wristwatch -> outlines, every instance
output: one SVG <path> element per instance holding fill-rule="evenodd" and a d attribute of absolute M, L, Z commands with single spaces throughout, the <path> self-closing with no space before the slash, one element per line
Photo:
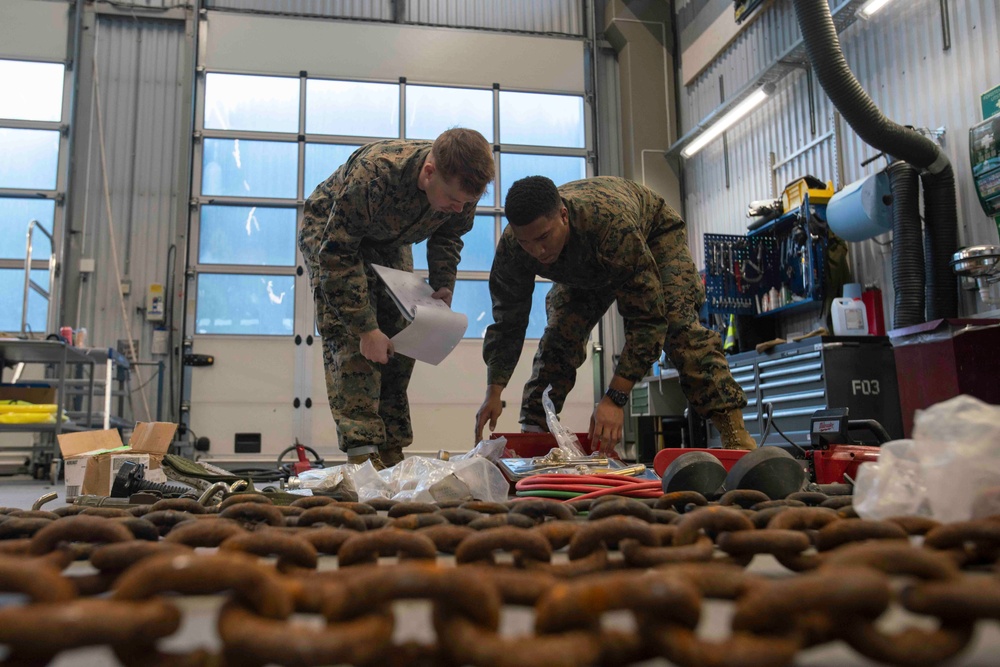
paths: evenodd
<path fill-rule="evenodd" d="M 627 402 L 629 397 L 627 393 L 623 391 L 615 389 L 609 387 L 605 394 L 617 407 L 624 407 Z"/>

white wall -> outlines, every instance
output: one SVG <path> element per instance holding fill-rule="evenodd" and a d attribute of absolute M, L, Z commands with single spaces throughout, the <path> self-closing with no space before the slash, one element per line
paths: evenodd
<path fill-rule="evenodd" d="M 10 57 L 28 60 L 32 59 L 62 61 L 66 57 L 69 14 L 69 2 L 41 2 L 37 0 L 3 0 L 0 4 L 0 57 Z"/>
<path fill-rule="evenodd" d="M 351 22 L 336 22 L 208 12 L 207 33 L 203 39 L 201 64 L 213 70 L 288 74 L 306 70 L 309 75 L 396 81 L 401 75 L 414 82 L 488 86 L 499 82 L 502 87 L 584 93 L 583 44 L 581 40 L 492 33 L 442 28 Z"/>

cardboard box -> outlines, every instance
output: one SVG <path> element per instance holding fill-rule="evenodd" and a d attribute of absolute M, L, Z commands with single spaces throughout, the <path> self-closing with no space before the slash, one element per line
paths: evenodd
<path fill-rule="evenodd" d="M 113 480 L 124 462 L 131 461 L 145 465 L 145 479 L 152 482 L 162 483 L 167 481 L 161 466 L 162 459 L 173 440 L 177 424 L 158 422 L 138 422 L 134 429 L 128 445 L 123 445 L 117 429 L 88 431 L 58 435 L 58 441 L 63 457 L 66 489 L 65 498 L 68 503 L 79 494 L 109 496 Z"/>
<path fill-rule="evenodd" d="M 55 404 L 57 388 L 48 386 L 24 384 L 6 384 L 0 386 L 0 401 L 6 401 L 15 400 L 24 401 L 36 404 Z"/>

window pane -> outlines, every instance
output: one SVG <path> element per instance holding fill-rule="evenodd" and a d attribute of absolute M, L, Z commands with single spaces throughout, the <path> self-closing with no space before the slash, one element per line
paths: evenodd
<path fill-rule="evenodd" d="M 8 198 L 0 198 L 0 259 L 25 259 L 28 223 L 32 220 L 36 220 L 51 234 L 53 230 L 55 200 Z M 52 254 L 51 243 L 48 237 L 36 228 L 32 238 L 32 259 L 47 259 Z"/>
<path fill-rule="evenodd" d="M 9 119 L 59 122 L 62 116 L 64 65 L 57 63 L 49 63 L 0 60 L 0 91 L 4 91 L 0 98 L 0 118 Z"/>
<path fill-rule="evenodd" d="M 459 280 L 456 284 L 452 305 L 454 311 L 466 313 L 469 323 L 465 338 L 483 338 L 488 326 L 493 323 L 492 312 L 492 303 L 489 293 L 488 281 Z M 545 328 L 546 318 L 544 301 L 553 283 L 549 282 L 537 282 L 533 294 L 531 312 L 525 338 L 532 339 L 540 338 Z"/>
<path fill-rule="evenodd" d="M 574 148 L 584 148 L 584 111 L 583 98 L 578 96 L 513 92 L 500 91 L 500 112 L 501 143 L 506 143 Z"/>
<path fill-rule="evenodd" d="M 59 131 L 0 128 L 0 188 L 13 188 L 47 190 L 54 190 L 56 186 L 59 146 Z"/>
<path fill-rule="evenodd" d="M 493 94 L 491 90 L 483 90 L 418 86 L 406 86 L 406 137 L 413 139 L 434 139 L 442 132 L 453 127 L 463 127 L 479 131 L 489 142 L 493 142 Z"/>
<path fill-rule="evenodd" d="M 458 271 L 489 271 L 491 267 L 496 245 L 493 216 L 475 216 L 473 229 L 462 237 L 464 245 L 458 267 Z M 414 245 L 413 250 L 414 269 L 419 270 L 427 270 L 428 266 L 426 251 L 428 242 L 424 241 Z"/>
<path fill-rule="evenodd" d="M 526 176 L 541 175 L 551 178 L 557 186 L 568 182 L 585 178 L 586 174 L 586 163 L 584 157 L 574 157 L 516 154 L 507 153 L 501 155 L 500 167 L 501 197 L 501 204 L 505 201 L 508 190 L 514 182 Z"/>
<path fill-rule="evenodd" d="M 25 274 L 23 269 L 0 269 L 0 331 L 17 332 L 21 331 L 21 320 L 25 282 Z M 31 332 L 45 332 L 47 324 L 47 301 L 34 290 L 29 290 L 27 325 Z M 45 290 L 49 290 L 49 274 L 47 270 L 32 270 L 31 279 Z"/>
<path fill-rule="evenodd" d="M 306 132 L 311 133 L 338 135 L 394 138 L 399 136 L 399 84 L 391 84 L 309 79 L 307 83 L 306 100 Z"/>
<path fill-rule="evenodd" d="M 316 187 L 322 183 L 342 165 L 359 146 L 355 145 L 307 144 L 305 150 L 304 194 L 307 198 Z"/>
<path fill-rule="evenodd" d="M 203 274 L 198 276 L 198 295 L 196 317 L 196 334 L 290 335 L 293 330 L 294 306 L 294 276 L 214 274 Z"/>
<path fill-rule="evenodd" d="M 205 205 L 201 209 L 199 262 L 205 264 L 232 264 L 278 266 L 294 266 L 295 257 L 296 209 L 289 208 Z"/>
<path fill-rule="evenodd" d="M 289 198 L 296 198 L 298 160 L 298 149 L 295 143 L 230 139 L 205 139 L 204 143 L 202 195 Z"/>
<path fill-rule="evenodd" d="M 206 75 L 205 98 L 205 129 L 283 132 L 298 133 L 299 119 L 299 79 L 283 77 L 236 75 L 230 74 L 210 73 Z"/>

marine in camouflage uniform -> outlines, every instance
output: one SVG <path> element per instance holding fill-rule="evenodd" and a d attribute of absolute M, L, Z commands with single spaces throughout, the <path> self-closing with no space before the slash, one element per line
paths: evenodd
<path fill-rule="evenodd" d="M 524 389 L 520 420 L 525 427 L 546 427 L 541 394 L 551 384 L 550 396 L 558 413 L 575 382 L 577 369 L 585 362 L 587 337 L 615 300 L 624 322 L 625 342 L 615 373 L 630 385 L 643 377 L 664 348 L 678 370 L 681 386 L 691 406 L 703 417 L 739 415 L 738 433 L 722 426 L 726 446 L 750 448 L 755 445 L 743 426 L 741 410 L 748 400 L 731 374 L 717 333 L 701 326 L 697 314 L 705 298 L 704 289 L 688 249 L 684 220 L 657 194 L 635 182 L 613 177 L 598 177 L 567 183 L 557 189 L 568 212 L 568 236 L 557 260 L 547 265 L 520 246 L 513 223 L 506 228 L 497 247 L 490 278 L 494 320 L 484 336 L 484 359 L 488 368 L 488 385 L 507 386 L 522 350 L 536 275 L 555 282 L 546 299 L 547 324 L 533 363 L 532 374 Z"/>
<path fill-rule="evenodd" d="M 430 141 L 388 140 L 360 147 L 337 171 L 315 189 L 305 203 L 299 245 L 308 269 L 316 306 L 318 329 L 323 339 L 325 372 L 330 406 L 336 422 L 340 448 L 359 462 L 371 457 L 379 467 L 378 453 L 390 465 L 403 457 L 401 449 L 414 440 L 406 391 L 415 361 L 402 355 L 390 355 L 385 365 L 369 360 L 360 352 L 361 333 L 378 329 L 391 338 L 407 324 L 371 267 L 372 263 L 406 271 L 413 271 L 412 244 L 426 240 L 430 287 L 453 290 L 463 241 L 461 237 L 472 228 L 477 201 L 460 202 L 449 211 L 435 210 L 427 193 L 418 188 L 418 177 L 433 147 Z"/>

